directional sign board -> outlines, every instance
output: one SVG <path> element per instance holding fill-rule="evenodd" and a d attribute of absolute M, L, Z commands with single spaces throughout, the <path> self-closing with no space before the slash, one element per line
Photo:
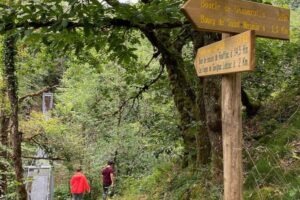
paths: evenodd
<path fill-rule="evenodd" d="M 255 64 L 255 31 L 248 31 L 243 33 L 242 33 L 201 48 L 198 50 L 195 61 L 195 66 L 198 76 L 206 76 L 220 74 L 232 73 L 246 71 L 250 71 L 254 70 Z"/>
<path fill-rule="evenodd" d="M 240 33 L 249 30 L 255 30 L 258 36 L 281 39 L 289 39 L 290 13 L 289 9 L 280 8 L 269 5 L 246 1 L 234 0 L 189 0 L 183 5 L 182 9 L 185 14 L 192 22 L 198 30 L 202 30 L 218 32 L 233 33 Z"/>

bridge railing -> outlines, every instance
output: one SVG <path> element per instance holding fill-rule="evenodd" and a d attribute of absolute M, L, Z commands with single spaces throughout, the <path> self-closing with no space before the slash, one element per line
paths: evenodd
<path fill-rule="evenodd" d="M 39 166 L 25 166 L 24 168 L 26 180 L 26 188 L 29 200 L 53 200 L 54 184 L 54 180 L 52 171 L 52 167 L 49 165 L 43 165 Z"/>

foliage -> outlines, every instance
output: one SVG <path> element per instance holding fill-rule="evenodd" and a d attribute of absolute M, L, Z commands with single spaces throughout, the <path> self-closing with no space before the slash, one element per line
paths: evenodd
<path fill-rule="evenodd" d="M 178 159 L 181 154 L 181 142 L 178 138 L 178 131 L 176 127 L 177 119 L 173 104 L 170 100 L 170 95 L 165 85 L 165 76 L 148 91 L 142 91 L 139 95 L 139 92 L 145 83 L 157 76 L 157 70 L 152 70 L 158 66 L 155 64 L 142 69 L 138 66 L 144 66 L 148 60 L 141 60 L 141 65 L 129 66 L 121 66 L 115 63 L 107 62 L 102 57 L 102 64 L 92 62 L 88 64 L 85 59 L 80 56 L 66 62 L 67 69 L 64 74 L 62 81 L 62 85 L 58 90 L 56 97 L 56 104 L 53 115 L 68 127 L 65 132 L 80 140 L 84 141 L 85 151 L 84 156 L 78 159 L 84 164 L 86 173 L 92 183 L 94 193 L 101 193 L 101 186 L 99 180 L 99 172 L 106 162 L 110 159 L 115 159 L 117 163 L 118 177 L 118 181 L 121 185 L 125 177 L 140 177 L 149 173 L 156 164 L 163 161 Z M 75 157 L 73 156 L 69 163 L 72 165 L 77 162 Z M 146 53 L 146 57 L 148 52 L 141 49 L 138 54 Z M 94 58 L 99 56 L 95 52 L 91 52 Z M 122 193 L 121 187 L 116 193 Z M 92 193 L 89 198 L 95 198 Z M 163 102 L 164 108 L 160 107 Z M 62 183 L 61 187 L 66 187 Z"/>
<path fill-rule="evenodd" d="M 290 113 L 290 118 L 285 120 L 286 122 L 279 128 L 275 130 L 270 134 L 262 138 L 257 144 L 246 150 L 249 161 L 247 168 L 247 173 L 245 186 L 246 188 L 246 194 L 245 192 L 246 199 L 297 199 L 300 197 L 299 188 L 300 179 L 297 175 L 299 172 L 299 157 L 297 156 L 299 139 L 299 130 L 300 118 L 299 112 L 296 107 L 293 113 Z M 291 103 L 290 99 L 286 100 Z M 270 109 L 268 112 L 272 112 Z"/>
<path fill-rule="evenodd" d="M 25 120 L 21 122 L 20 126 L 20 130 L 24 133 L 25 140 L 30 141 L 34 144 L 38 144 L 38 146 L 44 150 L 50 158 L 60 158 L 67 161 L 81 159 L 84 154 L 82 141 L 80 139 L 73 136 L 70 130 L 66 125 L 62 124 L 60 118 L 53 118 L 46 120 L 45 116 L 40 113 L 32 112 L 29 120 Z"/>
<path fill-rule="evenodd" d="M 244 77 L 245 81 L 243 85 L 247 88 L 256 99 L 261 100 L 266 99 L 272 95 L 276 95 L 276 92 L 279 93 L 284 90 L 292 84 L 296 83 L 299 76 L 299 54 L 298 56 L 299 49 L 299 45 L 293 42 L 289 43 L 280 41 L 271 41 L 267 39 L 258 39 L 257 42 L 257 67 L 254 74 L 246 74 Z"/>
<path fill-rule="evenodd" d="M 273 114 L 277 109 L 282 111 L 287 107 L 284 102 L 288 102 L 293 109 L 284 114 L 289 118 L 284 118 L 284 123 L 279 123 L 275 120 L 271 123 L 277 126 L 270 130 L 263 127 L 257 130 L 270 131 L 266 136 L 250 146 L 246 143 L 245 156 L 245 186 L 244 195 L 245 199 L 253 200 L 260 199 L 298 199 L 300 194 L 299 191 L 299 169 L 300 164 L 299 159 L 299 131 L 300 126 L 299 103 L 299 93 L 295 93 L 295 90 L 289 88 L 289 91 L 284 92 L 278 97 L 267 105 L 274 104 L 256 116 L 261 123 L 257 126 L 265 126 L 269 119 L 264 117 L 272 112 L 272 117 L 277 118 L 280 112 Z M 207 169 L 201 169 L 196 173 L 192 173 L 190 169 L 183 170 L 175 164 L 165 163 L 161 163 L 155 168 L 150 175 L 142 177 L 138 179 L 129 177 L 122 182 L 122 191 L 125 191 L 122 197 L 116 198 L 121 200 L 126 199 L 220 199 L 222 194 L 222 190 L 214 184 L 208 174 Z"/>
<path fill-rule="evenodd" d="M 209 174 L 206 169 L 202 169 L 195 173 L 188 169 L 182 171 L 178 165 L 174 164 L 166 163 L 162 163 L 155 168 L 151 175 L 145 177 L 137 181 L 129 178 L 126 181 L 125 192 L 124 196 L 116 199 L 154 199 L 168 199 L 172 200 L 179 199 L 195 199 L 216 200 L 221 198 L 222 194 L 222 190 L 217 186 L 212 185 L 212 182 L 208 181 L 212 178 L 207 176 Z"/>
<path fill-rule="evenodd" d="M 47 86 L 54 86 L 58 84 L 61 77 L 66 67 L 65 63 L 67 59 L 67 55 L 54 54 L 51 50 L 40 44 L 33 45 L 24 41 L 19 41 L 18 45 L 17 66 L 17 71 L 18 73 L 20 97 L 27 95 L 27 94 L 36 92 Z M 32 105 L 33 101 L 29 101 L 33 98 L 28 98 L 22 106 L 35 106 L 39 103 L 38 99 L 34 99 L 36 105 Z"/>
<path fill-rule="evenodd" d="M 270 96 L 275 96 L 290 87 L 294 88 L 300 82 L 298 82 L 300 74 L 299 65 L 300 56 L 299 53 L 299 40 L 300 36 L 299 25 L 299 8 L 291 11 L 291 28 L 290 41 L 283 41 L 267 39 L 256 39 L 256 68 L 254 73 L 243 74 L 243 86 L 256 100 L 263 101 L 269 99 Z M 286 2 L 279 1 L 275 2 L 283 6 Z"/>
<path fill-rule="evenodd" d="M 182 170 L 179 165 L 183 150 L 183 143 L 179 128 L 180 120 L 172 99 L 173 95 L 163 68 L 159 68 L 158 57 L 152 54 L 158 50 L 147 42 L 140 30 L 148 29 L 154 31 L 160 27 L 172 27 L 185 20 L 178 8 L 184 1 L 155 0 L 145 4 L 141 2 L 131 5 L 123 4 L 114 7 L 96 0 L 87 1 L 67 0 L 28 1 L 19 1 L 9 8 L 4 4 L 0 4 L 0 32 L 18 35 L 18 75 L 20 96 L 35 92 L 47 86 L 59 85 L 55 93 L 55 107 L 48 120 L 40 113 L 41 97 L 31 97 L 22 102 L 20 115 L 21 123 L 20 129 L 24 137 L 23 151 L 27 157 L 34 155 L 36 148 L 43 148 L 49 157 L 62 159 L 54 163 L 56 177 L 64 177 L 56 183 L 56 199 L 68 199 L 68 181 L 75 165 L 82 165 L 92 187 L 92 193 L 86 198 L 95 200 L 101 192 L 100 171 L 109 158 L 117 161 L 117 194 L 120 199 L 205 199 L 221 199 L 222 189 L 213 183 L 208 168 L 202 168 L 193 174 L 191 169 Z M 243 74 L 243 86 L 254 99 L 261 102 L 263 106 L 257 118 L 260 136 L 267 135 L 255 145 L 251 144 L 247 154 L 246 188 L 245 197 L 249 199 L 297 199 L 299 195 L 298 162 L 292 141 L 296 140 L 299 129 L 299 124 L 297 108 L 299 99 L 293 98 L 299 94 L 299 47 L 299 9 L 297 1 L 293 1 L 291 42 L 257 39 L 257 70 L 253 73 Z M 188 40 L 184 47 L 185 72 L 192 87 L 196 90 L 197 79 L 192 71 L 192 47 Z M 170 33 L 168 43 L 177 41 L 181 32 L 167 29 L 165 33 Z M 290 2 L 278 0 L 274 3 L 286 6 Z M 11 188 L 16 187 L 12 177 L 9 182 Z M 281 164 L 292 160 L 292 166 Z M 286 127 L 282 128 L 283 122 Z"/>

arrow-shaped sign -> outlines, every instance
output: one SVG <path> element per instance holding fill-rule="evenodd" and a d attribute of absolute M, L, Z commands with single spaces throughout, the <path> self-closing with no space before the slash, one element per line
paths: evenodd
<path fill-rule="evenodd" d="M 256 35 L 264 37 L 283 39 L 289 39 L 290 15 L 289 9 L 280 8 L 269 5 L 246 1 L 234 0 L 189 0 L 184 5 L 182 9 L 185 14 L 192 22 L 198 30 L 203 30 L 216 32 L 235 33 L 240 33 L 249 30 L 255 30 Z"/>

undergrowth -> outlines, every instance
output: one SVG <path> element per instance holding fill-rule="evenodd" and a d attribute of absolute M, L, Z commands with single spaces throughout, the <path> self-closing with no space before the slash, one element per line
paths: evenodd
<path fill-rule="evenodd" d="M 244 150 L 244 200 L 300 200 L 300 194 L 300 123 L 299 94 L 292 94 L 284 94 L 280 96 L 266 107 L 256 116 L 257 124 L 256 130 L 261 136 L 246 144 Z M 176 164 L 164 163 L 153 171 L 152 175 L 137 179 L 128 178 L 123 182 L 122 197 L 117 198 L 117 200 L 194 200 L 221 200 L 223 192 L 221 186 L 217 186 L 213 183 L 209 169 L 201 169 L 197 172 L 193 172 L 189 169 L 182 170 Z"/>
<path fill-rule="evenodd" d="M 202 169 L 196 172 L 190 169 L 181 170 L 176 164 L 165 163 L 155 169 L 151 175 L 143 178 L 139 180 L 135 180 L 128 178 L 125 182 L 126 187 L 124 185 L 125 192 L 122 196 L 116 199 L 121 200 L 147 200 L 175 200 L 179 199 L 186 200 L 220 200 L 222 193 L 222 188 L 213 184 L 209 175 L 208 169 Z"/>
<path fill-rule="evenodd" d="M 259 121 L 257 130 L 260 130 L 262 137 L 250 145 L 245 148 L 245 159 L 246 163 L 245 170 L 245 174 L 244 195 L 246 200 L 300 200 L 300 159 L 299 155 L 300 151 L 300 128 L 299 91 L 293 91 L 292 89 L 290 93 L 284 93 L 277 97 L 273 102 L 269 102 L 268 106 L 265 108 L 255 120 Z"/>

